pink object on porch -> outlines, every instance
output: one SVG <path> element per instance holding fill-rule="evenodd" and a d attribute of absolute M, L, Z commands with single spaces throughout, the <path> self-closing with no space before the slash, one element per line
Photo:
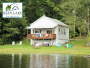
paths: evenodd
<path fill-rule="evenodd" d="M 48 34 L 45 35 L 48 36 Z"/>

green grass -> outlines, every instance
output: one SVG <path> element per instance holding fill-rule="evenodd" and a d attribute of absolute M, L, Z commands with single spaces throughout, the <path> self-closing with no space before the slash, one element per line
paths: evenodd
<path fill-rule="evenodd" d="M 71 40 L 70 39 L 69 44 L 72 44 L 76 45 L 80 46 L 78 45 L 83 46 L 87 46 L 87 40 L 86 39 L 83 39 L 79 40 L 74 40 L 76 41 Z"/>
<path fill-rule="evenodd" d="M 59 48 L 56 46 L 51 46 L 45 47 L 41 46 L 38 48 L 33 48 L 33 45 L 30 45 L 30 41 L 28 39 L 28 47 L 27 44 L 27 40 L 25 37 L 22 41 L 23 45 L 20 46 L 16 44 L 20 42 L 18 41 L 17 41 L 15 46 L 13 46 L 10 44 L 4 45 L 0 45 L 0 53 L 62 53 L 75 54 L 90 54 L 90 47 L 89 46 L 87 47 L 86 43 L 87 45 L 87 40 L 86 39 L 78 40 L 74 40 L 76 41 L 71 40 L 68 42 L 71 46 L 71 44 L 75 45 L 71 48 L 64 48 L 65 44 L 64 46 L 63 44 L 61 48 Z"/>
<path fill-rule="evenodd" d="M 79 37 L 81 36 L 76 36 L 75 39 L 83 39 L 87 39 L 87 35 L 82 35 L 84 36 Z M 74 39 L 75 38 L 72 38 L 70 39 Z"/>

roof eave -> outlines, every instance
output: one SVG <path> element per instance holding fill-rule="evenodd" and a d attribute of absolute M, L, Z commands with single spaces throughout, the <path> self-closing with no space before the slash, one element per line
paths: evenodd
<path fill-rule="evenodd" d="M 65 26 L 58 24 L 58 26 L 68 27 L 69 29 L 69 26 L 67 25 Z"/>

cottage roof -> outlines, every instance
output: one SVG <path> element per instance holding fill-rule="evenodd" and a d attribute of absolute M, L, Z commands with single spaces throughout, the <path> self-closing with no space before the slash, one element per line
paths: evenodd
<path fill-rule="evenodd" d="M 69 26 L 65 24 L 58 20 L 48 17 L 44 15 L 45 16 L 43 16 L 31 24 L 30 25 L 30 26 L 25 29 L 38 28 L 53 28 L 57 26 L 58 25 L 64 26 L 65 27 L 69 27 Z"/>

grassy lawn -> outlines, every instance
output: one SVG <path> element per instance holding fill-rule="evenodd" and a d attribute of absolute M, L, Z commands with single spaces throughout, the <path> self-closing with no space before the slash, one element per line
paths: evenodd
<path fill-rule="evenodd" d="M 76 41 L 71 40 L 68 42 L 71 46 L 71 44 L 75 45 L 71 48 L 64 48 L 65 45 L 62 45 L 61 48 L 59 48 L 56 46 L 51 46 L 45 47 L 41 46 L 38 48 L 33 48 L 33 45 L 29 45 L 30 43 L 28 39 L 28 47 L 27 44 L 27 40 L 25 37 L 22 41 L 22 44 L 24 44 L 20 46 L 18 45 L 16 44 L 19 43 L 19 41 L 18 43 L 17 41 L 15 46 L 10 45 L 12 44 L 4 45 L 0 45 L 0 53 L 62 53 L 75 54 L 88 54 L 89 56 L 90 52 L 90 47 L 88 46 L 89 47 L 86 46 L 87 42 L 87 40 L 86 39 L 80 40 L 74 40 Z"/>

